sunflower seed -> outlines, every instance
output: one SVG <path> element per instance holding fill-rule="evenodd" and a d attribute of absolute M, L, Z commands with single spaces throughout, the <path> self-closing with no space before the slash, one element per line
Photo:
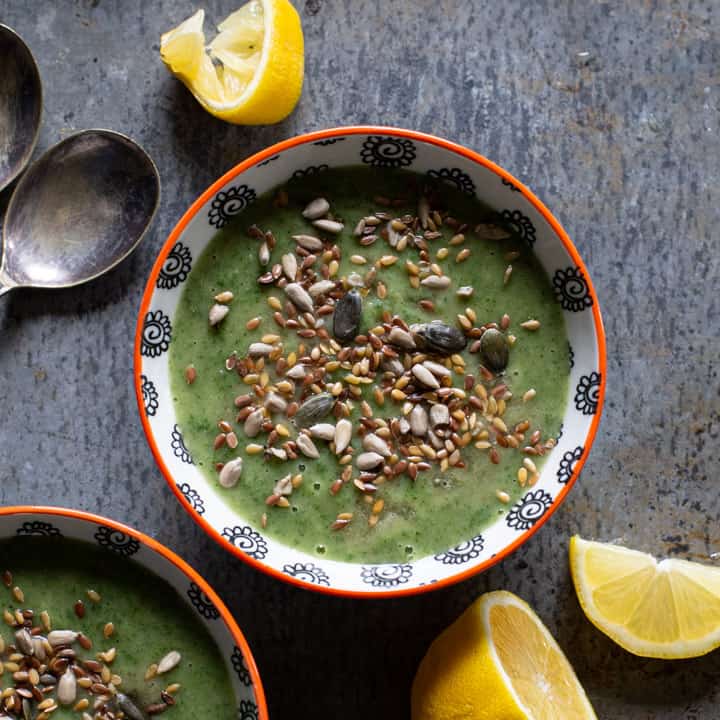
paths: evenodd
<path fill-rule="evenodd" d="M 388 358 L 384 358 L 382 363 L 382 367 L 384 371 L 388 372 L 397 377 L 401 376 L 404 372 L 404 367 L 402 363 L 399 359 L 395 358 Z"/>
<path fill-rule="evenodd" d="M 312 312 L 314 307 L 313 305 L 313 301 L 309 293 L 298 283 L 290 283 L 285 286 L 284 290 L 287 296 L 294 305 L 302 312 Z"/>
<path fill-rule="evenodd" d="M 388 343 L 407 350 L 412 350 L 416 349 L 416 343 L 411 334 L 399 327 L 394 326 L 387 335 L 387 339 Z"/>
<path fill-rule="evenodd" d="M 286 400 L 279 395 L 273 392 L 269 392 L 265 398 L 265 406 L 270 412 L 277 413 L 283 413 L 286 411 L 288 404 Z"/>
<path fill-rule="evenodd" d="M 434 374 L 421 364 L 416 364 L 412 366 L 412 374 L 424 385 L 433 389 L 440 389 L 440 384 Z"/>
<path fill-rule="evenodd" d="M 158 662 L 157 673 L 159 675 L 166 673 L 177 667 L 181 660 L 181 654 L 174 650 L 169 652 Z"/>
<path fill-rule="evenodd" d="M 357 457 L 356 464 L 357 468 L 362 471 L 373 469 L 383 462 L 383 456 L 376 452 L 364 452 Z"/>
<path fill-rule="evenodd" d="M 319 423 L 310 426 L 308 429 L 312 437 L 328 441 L 332 441 L 335 436 L 335 426 L 329 423 Z"/>
<path fill-rule="evenodd" d="M 358 333 L 362 316 L 362 300 L 360 295 L 356 290 L 351 290 L 344 294 L 336 304 L 333 316 L 333 333 L 336 339 L 343 343 L 348 342 L 354 338 Z"/>
<path fill-rule="evenodd" d="M 423 285 L 423 286 L 433 290 L 443 290 L 448 288 L 451 283 L 451 279 L 447 276 L 429 275 L 419 282 Z"/>
<path fill-rule="evenodd" d="M 414 406 L 409 418 L 411 432 L 416 436 L 421 437 L 426 436 L 428 429 L 428 417 L 426 409 L 420 404 Z"/>
<path fill-rule="evenodd" d="M 228 306 L 215 303 L 210 309 L 208 316 L 210 325 L 215 326 L 219 323 L 226 317 L 229 312 L 229 308 Z"/>
<path fill-rule="evenodd" d="M 326 417 L 332 409 L 335 403 L 335 399 L 330 393 L 319 393 L 308 398 L 298 409 L 294 417 L 294 421 L 297 427 L 302 428 L 312 425 Z"/>
<path fill-rule="evenodd" d="M 334 440 L 335 448 L 335 452 L 338 456 L 347 448 L 351 440 L 353 427 L 351 422 L 344 418 L 338 421 L 335 427 Z"/>
<path fill-rule="evenodd" d="M 444 365 L 443 364 L 428 360 L 422 362 L 422 365 L 435 375 L 439 377 L 450 377 L 452 373 L 451 370 Z"/>
<path fill-rule="evenodd" d="M 335 282 L 328 280 L 321 280 L 311 285 L 308 289 L 309 294 L 314 298 L 318 297 L 320 295 L 326 294 L 331 291 L 335 288 Z"/>
<path fill-rule="evenodd" d="M 258 258 L 261 266 L 265 266 L 269 264 L 270 258 L 270 249 L 267 242 L 263 241 L 260 245 L 258 249 Z"/>
<path fill-rule="evenodd" d="M 30 633 L 24 628 L 23 628 L 15 633 L 16 644 L 19 650 L 24 654 L 30 656 L 34 654 L 34 645 Z"/>
<path fill-rule="evenodd" d="M 457 296 L 462 299 L 468 299 L 473 295 L 474 289 L 472 286 L 461 286 L 456 292 Z"/>
<path fill-rule="evenodd" d="M 70 630 L 55 630 L 48 633 L 47 639 L 51 646 L 56 647 L 62 645 L 70 645 L 76 641 L 78 637 L 78 633 Z"/>
<path fill-rule="evenodd" d="M 310 458 L 319 458 L 319 451 L 309 436 L 301 433 L 295 440 L 297 446 L 303 454 Z"/>
<path fill-rule="evenodd" d="M 433 428 L 448 425 L 450 421 L 448 406 L 438 403 L 431 406 L 430 411 L 430 423 Z"/>
<path fill-rule="evenodd" d="M 356 225 L 352 235 L 359 238 L 362 236 L 366 226 L 366 218 L 361 218 L 357 225 Z"/>
<path fill-rule="evenodd" d="M 264 415 L 263 410 L 259 409 L 252 412 L 245 420 L 243 429 L 247 437 L 253 438 L 257 436 L 261 428 L 264 421 Z"/>
<path fill-rule="evenodd" d="M 74 703 L 77 695 L 77 679 L 72 669 L 68 668 L 61 676 L 58 682 L 56 695 L 58 703 L 66 706 Z"/>
<path fill-rule="evenodd" d="M 225 463 L 219 474 L 218 479 L 221 486 L 225 488 L 230 488 L 235 486 L 239 480 L 243 467 L 243 458 L 238 457 Z"/>
<path fill-rule="evenodd" d="M 475 232 L 483 238 L 491 240 L 502 240 L 511 237 L 511 233 L 504 228 L 497 225 L 486 223 L 480 223 L 475 228 Z"/>
<path fill-rule="evenodd" d="M 281 261 L 281 265 L 284 273 L 288 280 L 294 281 L 297 273 L 298 265 L 296 256 L 292 253 L 287 253 L 282 256 Z"/>
<path fill-rule="evenodd" d="M 309 203 L 302 212 L 303 217 L 310 220 L 314 220 L 321 218 L 327 214 L 330 208 L 330 204 L 325 198 L 319 197 Z"/>
<path fill-rule="evenodd" d="M 362 443 L 365 450 L 375 453 L 383 457 L 390 457 L 391 451 L 387 443 L 377 435 L 373 433 L 368 433 L 363 439 Z"/>
<path fill-rule="evenodd" d="M 260 342 L 256 342 L 250 344 L 248 348 L 248 356 L 252 358 L 256 358 L 266 356 L 268 355 L 276 349 L 275 346 L 266 343 Z"/>
<path fill-rule="evenodd" d="M 299 246 L 311 252 L 320 252 L 323 248 L 323 242 L 318 238 L 308 235 L 301 234 L 299 235 L 293 235 L 292 238 Z"/>
<path fill-rule="evenodd" d="M 142 712 L 133 702 L 128 696 L 122 693 L 117 693 L 115 697 L 118 708 L 120 709 L 129 720 L 145 720 L 145 716 Z"/>
<path fill-rule="evenodd" d="M 325 232 L 333 234 L 338 234 L 342 231 L 344 227 L 343 223 L 338 222 L 333 220 L 325 219 L 318 219 L 314 220 L 312 224 L 317 228 Z"/>
<path fill-rule="evenodd" d="M 427 230 L 430 209 L 428 200 L 423 194 L 418 201 L 418 216 L 422 228 Z"/>
<path fill-rule="evenodd" d="M 289 369 L 285 374 L 287 378 L 288 377 L 292 379 L 297 380 L 304 378 L 307 374 L 307 370 L 306 366 L 302 364 L 298 364 Z"/>
<path fill-rule="evenodd" d="M 276 482 L 273 491 L 274 495 L 283 497 L 291 495 L 294 488 L 292 482 L 292 475 L 288 474 Z"/>

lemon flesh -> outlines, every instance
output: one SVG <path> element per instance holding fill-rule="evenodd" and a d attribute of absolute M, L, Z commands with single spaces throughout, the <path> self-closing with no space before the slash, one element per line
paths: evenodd
<path fill-rule="evenodd" d="M 419 667 L 412 687 L 412 720 L 596 720 L 596 716 L 572 668 L 554 639 L 529 606 L 510 592 L 498 591 L 483 595 L 434 641 Z"/>
<path fill-rule="evenodd" d="M 218 34 L 207 47 L 203 27 L 206 14 L 201 9 L 177 27 L 162 35 L 160 49 L 161 58 L 171 72 L 185 84 L 205 109 L 216 117 L 237 124 L 267 124 L 280 121 L 292 112 L 300 96 L 304 73 L 303 36 L 299 16 L 288 0 L 251 0 L 229 16 L 218 27 Z"/>
<path fill-rule="evenodd" d="M 700 656 L 720 646 L 720 568 L 682 560 L 666 559 L 659 562 L 648 554 L 618 546 L 584 540 L 575 535 L 570 541 L 570 565 L 574 584 L 583 611 L 594 625 L 629 652 L 645 657 L 677 659 Z"/>

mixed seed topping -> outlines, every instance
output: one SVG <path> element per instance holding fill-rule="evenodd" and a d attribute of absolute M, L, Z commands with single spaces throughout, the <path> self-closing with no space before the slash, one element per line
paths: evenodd
<path fill-rule="evenodd" d="M 72 710 L 80 720 L 144 720 L 164 712 L 176 704 L 175 695 L 180 689 L 179 683 L 172 683 L 162 690 L 157 701 L 142 705 L 123 689 L 123 678 L 112 669 L 119 652 L 114 646 L 94 653 L 94 641 L 79 629 L 86 612 L 84 600 L 78 600 L 72 608 L 79 622 L 78 629 L 54 628 L 50 614 L 45 610 L 38 612 L 27 607 L 6 607 L 3 613 L 4 622 L 13 631 L 12 642 L 7 642 L 0 634 L 0 679 L 4 688 L 0 693 L 0 720 L 50 720 L 59 706 Z M 171 651 L 156 664 L 152 664 L 145 676 L 147 682 L 159 675 L 169 672 L 181 662 L 181 655 L 176 651 Z M 9 589 L 14 603 L 24 605 L 25 596 L 21 588 L 13 585 L 10 570 L 2 574 L 3 584 Z M 116 632 L 114 622 L 106 622 L 103 631 L 103 640 L 111 641 Z M 100 605 L 102 598 L 95 589 L 87 589 L 86 596 L 90 603 Z"/>
<path fill-rule="evenodd" d="M 500 464 L 505 454 L 518 453 L 517 484 L 531 487 L 539 477 L 532 457 L 544 455 L 555 444 L 527 419 L 509 427 L 503 418 L 510 402 L 518 403 L 505 373 L 516 341 L 509 315 L 482 319 L 470 305 L 475 289 L 470 286 L 453 287 L 452 266 L 467 261 L 472 249 L 465 244 L 471 227 L 438 208 L 431 193 L 422 193 L 415 214 L 394 215 L 392 209 L 406 204 L 406 199 L 374 198 L 380 208 L 351 225 L 357 247 L 350 251 L 351 272 L 339 275 L 343 251 L 336 240 L 346 223 L 332 213 L 329 200 L 318 196 L 301 211 L 308 231 L 292 236 L 294 250 L 274 259 L 275 235 L 254 225 L 246 232 L 258 242 L 259 286 L 267 290 L 268 315 L 248 319 L 246 328 L 259 334 L 241 354 L 234 352 L 225 359 L 225 370 L 236 373 L 245 389 L 235 397 L 236 418 L 220 418 L 213 448 L 237 450 L 235 458 L 216 465 L 219 483 L 229 489 L 241 480 L 244 455 L 260 455 L 278 466 L 278 479 L 268 491 L 267 507 L 290 508 L 290 495 L 302 486 L 303 476 L 288 471 L 288 463 L 319 458 L 324 445 L 336 459 L 338 476 L 327 489 L 341 501 L 348 492 L 361 493 L 370 507 L 368 524 L 375 527 L 384 512 L 383 484 L 466 467 L 470 452 L 486 455 L 490 463 Z M 384 301 L 389 291 L 383 272 L 400 262 L 410 287 L 426 292 L 417 304 L 428 320 L 415 324 L 385 308 L 378 323 L 364 328 L 363 306 L 374 297 Z M 225 289 L 214 297 L 209 313 L 209 325 L 216 326 L 231 312 L 233 292 Z M 438 315 L 435 297 L 452 291 L 467 307 L 451 321 Z M 506 227 L 486 222 L 475 225 L 474 232 L 488 240 L 505 240 L 512 236 Z M 354 520 L 345 505 L 329 523 L 332 531 L 342 530 Z M 372 263 L 363 253 L 364 247 L 384 242 L 388 250 Z M 541 323 L 535 318 L 520 323 L 521 332 L 539 332 Z M 509 503 L 511 494 L 499 487 L 495 496 L 500 503 Z M 524 388 L 520 402 L 531 403 L 536 390 Z M 191 365 L 184 371 L 187 383 L 197 380 Z M 515 249 L 504 257 L 511 264 L 521 256 Z M 513 265 L 508 264 L 502 283 L 509 284 Z M 275 199 L 278 206 L 288 205 L 287 192 Z M 268 523 L 268 512 L 262 514 L 263 528 Z M 466 352 L 474 359 L 469 364 L 461 353 Z"/>

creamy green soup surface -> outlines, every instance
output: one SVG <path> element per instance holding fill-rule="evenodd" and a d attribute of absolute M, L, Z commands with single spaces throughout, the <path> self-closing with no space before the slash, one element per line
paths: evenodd
<path fill-rule="evenodd" d="M 349 167 L 304 175 L 260 198 L 219 231 L 192 268 L 175 315 L 169 365 L 178 422 L 194 461 L 229 506 L 273 538 L 314 555 L 351 562 L 399 562 L 434 554 L 479 534 L 537 480 L 544 455 L 559 433 L 568 387 L 568 346 L 562 312 L 547 277 L 529 246 L 498 214 L 450 186 L 401 170 Z"/>

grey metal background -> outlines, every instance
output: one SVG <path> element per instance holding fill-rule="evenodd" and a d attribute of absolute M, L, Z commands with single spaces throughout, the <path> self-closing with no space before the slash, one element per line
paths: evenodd
<path fill-rule="evenodd" d="M 81 289 L 54 293 L 22 292 L 0 301 L 0 502 L 61 504 L 104 513 L 142 529 L 177 550 L 209 579 L 232 609 L 251 643 L 263 677 L 272 717 L 408 718 L 409 687 L 417 664 L 430 640 L 482 591 L 506 587 L 530 601 L 560 640 L 604 720 L 694 720 L 719 718 L 720 651 L 692 662 L 660 662 L 635 658 L 616 647 L 583 618 L 571 587 L 566 557 L 569 534 L 621 540 L 645 550 L 706 561 L 720 549 L 717 444 L 720 427 L 719 367 L 720 81 L 720 6 L 716 0 L 486 0 L 297 0 L 305 31 L 307 68 L 304 92 L 298 110 L 280 126 L 236 128 L 206 116 L 184 88 L 167 74 L 158 57 L 159 35 L 195 9 L 185 2 L 126 0 L 0 0 L 0 19 L 20 32 L 37 56 L 46 91 L 44 122 L 37 153 L 76 129 L 101 125 L 127 133 L 144 144 L 160 168 L 165 192 L 155 227 L 134 256 L 111 275 Z M 491 571 L 452 589 L 416 598 L 381 602 L 334 599 L 291 588 L 249 569 L 210 542 L 175 502 L 156 468 L 141 431 L 131 385 L 132 341 L 142 288 L 158 248 L 188 203 L 225 170 L 270 143 L 309 129 L 360 122 L 394 124 L 441 134 L 486 154 L 530 185 L 564 223 L 590 268 L 601 302 L 608 334 L 608 393 L 604 419 L 586 469 L 564 506 L 528 544 Z M 209 17 L 219 21 L 241 0 L 208 0 Z"/>

